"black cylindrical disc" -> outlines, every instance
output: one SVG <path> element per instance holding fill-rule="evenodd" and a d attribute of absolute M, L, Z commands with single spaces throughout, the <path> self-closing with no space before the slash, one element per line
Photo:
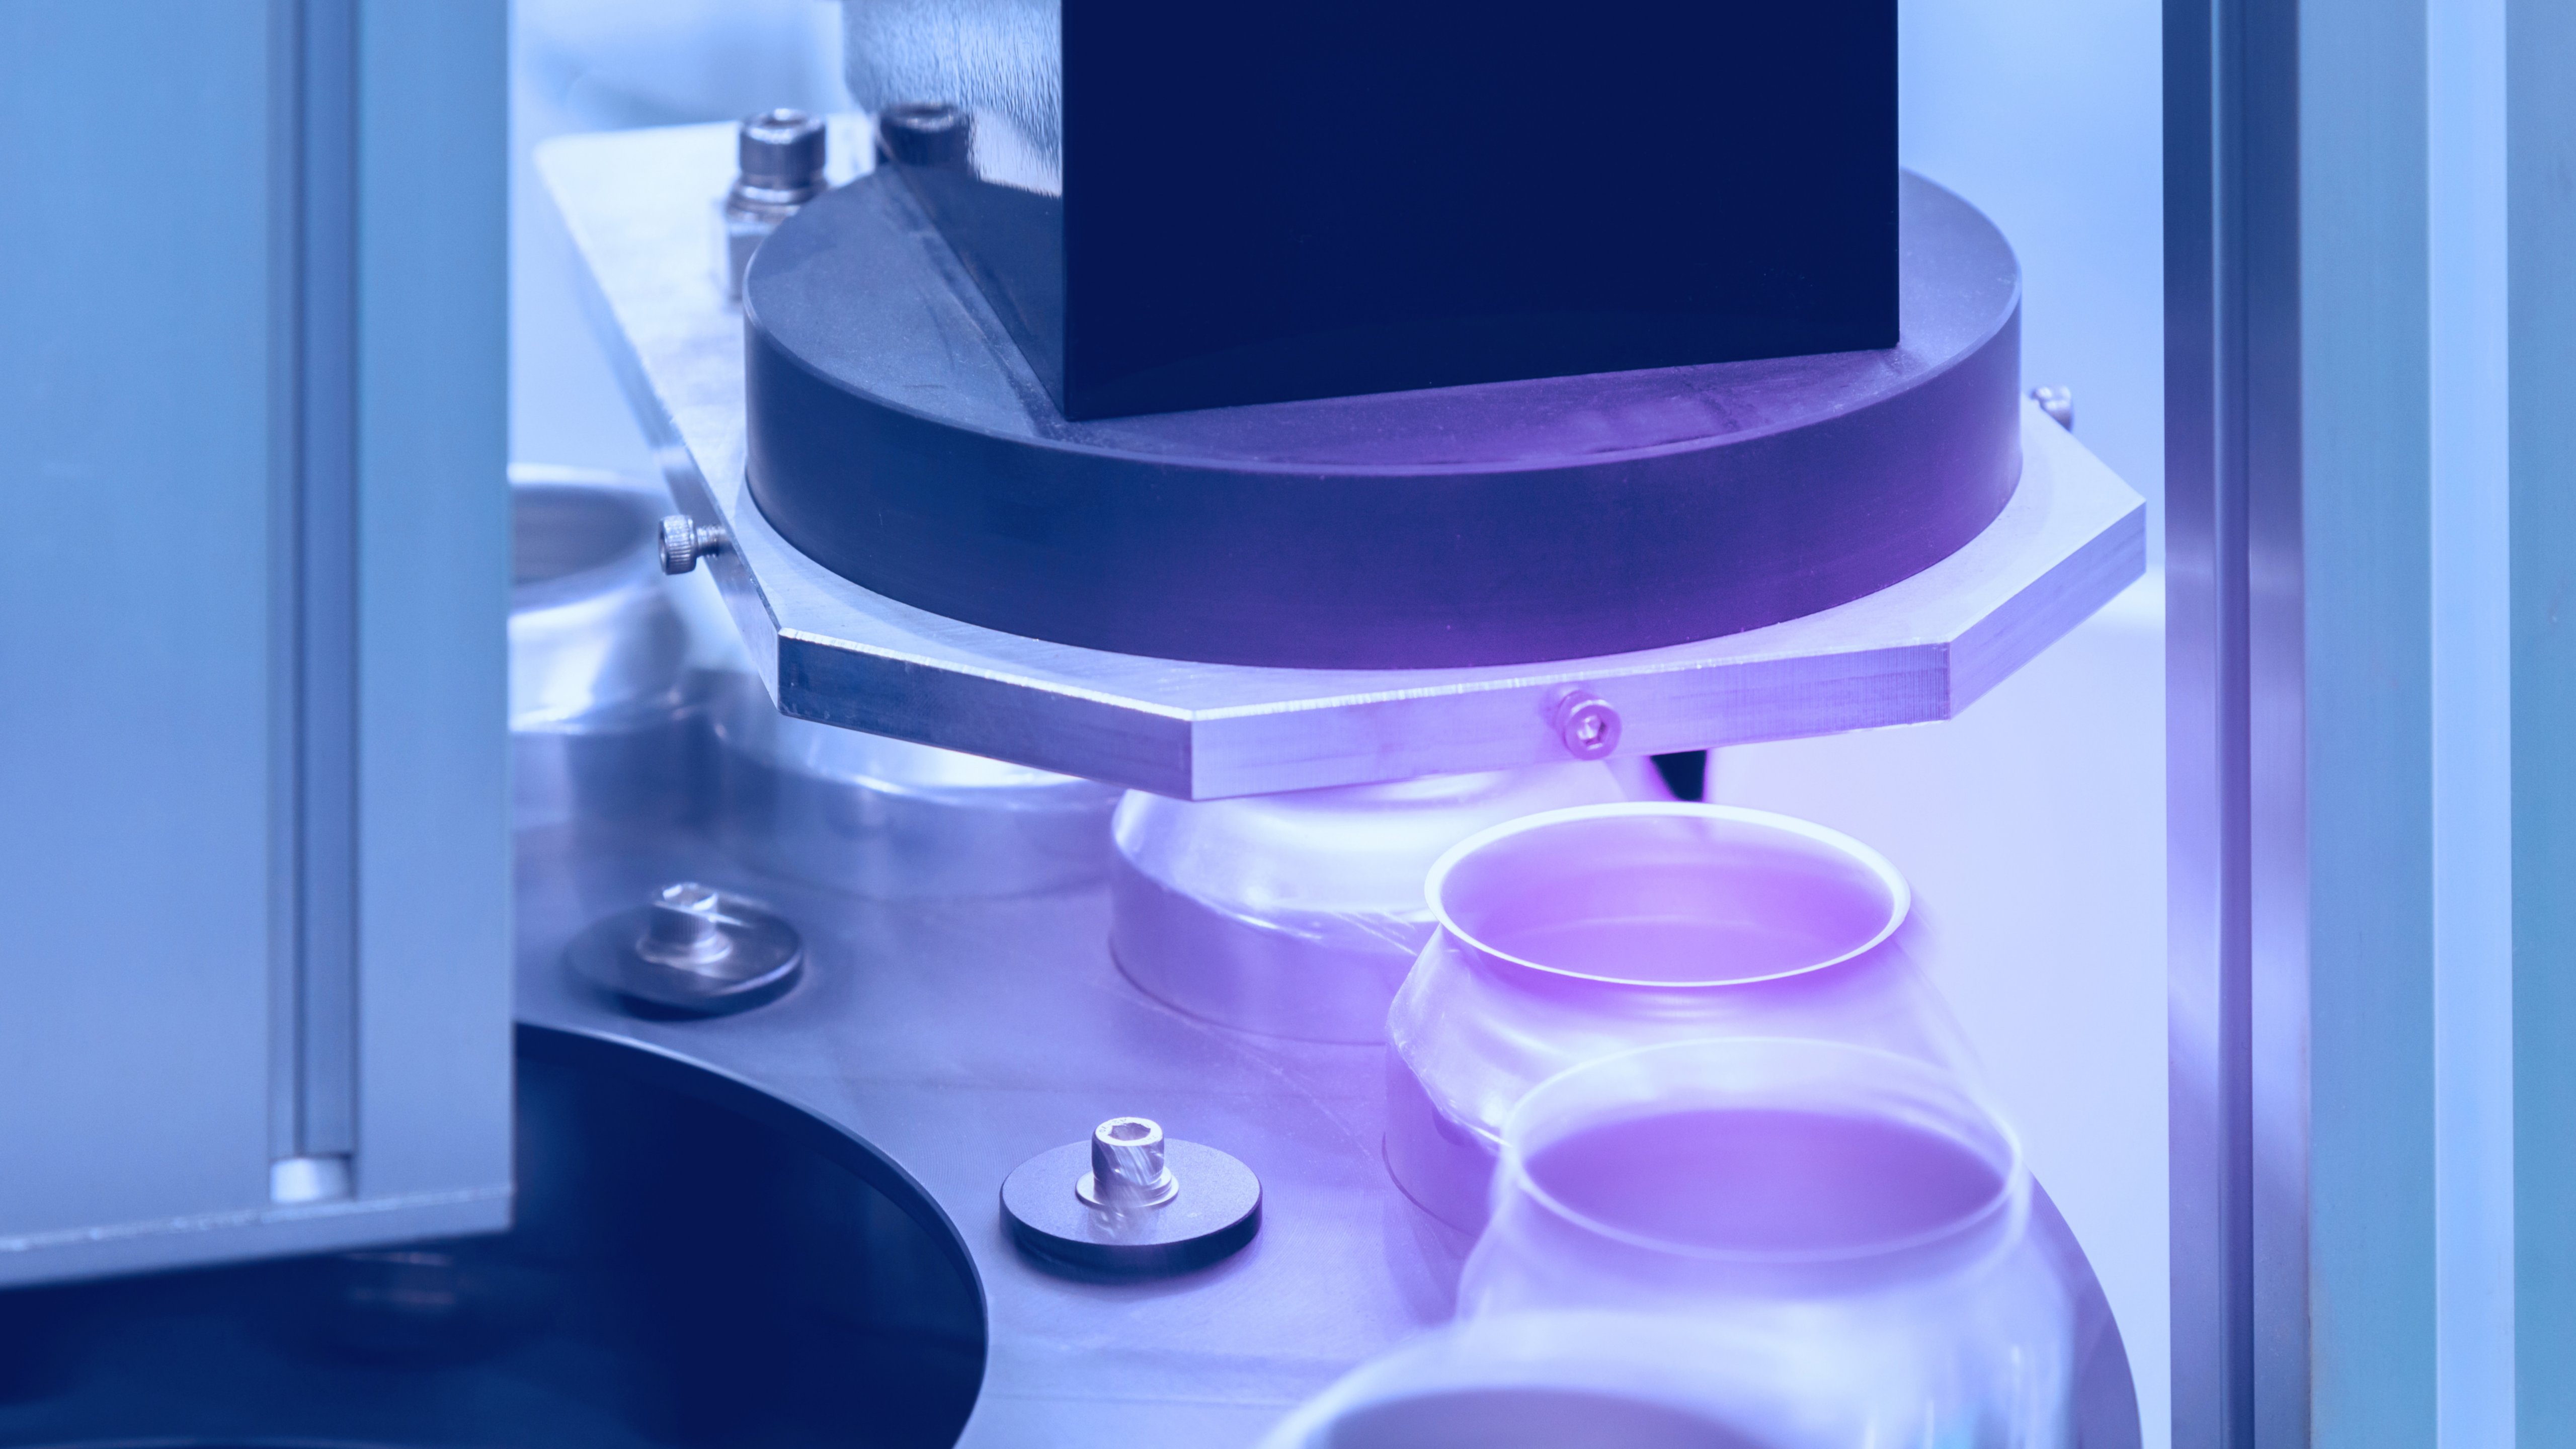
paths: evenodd
<path fill-rule="evenodd" d="M 1076 422 L 1062 417 L 959 265 L 891 176 L 868 176 L 808 204 L 761 247 L 746 282 L 749 488 L 769 522 L 802 552 L 863 587 L 929 611 L 1010 633 L 1124 653 L 1227 664 L 1410 669 L 1577 658 L 1712 638 L 1815 612 L 1884 588 L 1951 554 L 1996 518 L 2019 480 L 2018 269 L 2008 245 L 1974 207 L 1918 177 L 1901 186 L 1900 345 L 1894 349 L 1498 383 Z"/>

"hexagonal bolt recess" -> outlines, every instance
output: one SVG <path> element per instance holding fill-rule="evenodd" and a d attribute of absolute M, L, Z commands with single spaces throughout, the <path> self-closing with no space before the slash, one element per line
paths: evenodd
<path fill-rule="evenodd" d="M 1590 760 L 1606 758 L 1616 751 L 1622 732 L 1622 723 L 1616 708 L 1589 690 L 1574 689 L 1560 697 L 1553 708 L 1554 721 L 1560 739 L 1567 751 L 1577 759 Z"/>
<path fill-rule="evenodd" d="M 1178 1194 L 1178 1181 L 1167 1166 L 1164 1139 L 1160 1125 L 1146 1118 L 1122 1117 L 1105 1122 L 1096 1128 L 1090 1146 L 1091 1170 L 1076 1183 L 1076 1195 L 1091 1206 L 1116 1212 L 1163 1206 Z"/>
<path fill-rule="evenodd" d="M 1068 1144 L 1031 1158 L 1011 1174 L 1001 1189 L 1002 1210 L 1015 1240 L 1024 1251 L 1049 1266 L 1085 1275 L 1125 1278 L 1157 1277 L 1191 1271 L 1223 1259 L 1248 1244 L 1260 1229 L 1261 1195 L 1258 1179 L 1244 1164 L 1222 1151 L 1192 1142 L 1167 1140 L 1158 1122 L 1130 1115 L 1101 1122 L 1088 1141 Z"/>

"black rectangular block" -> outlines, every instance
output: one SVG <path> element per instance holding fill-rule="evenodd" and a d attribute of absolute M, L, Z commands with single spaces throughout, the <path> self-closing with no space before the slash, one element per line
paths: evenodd
<path fill-rule="evenodd" d="M 1062 0 L 1059 101 L 1060 154 L 1034 156 L 1027 136 L 980 116 L 970 145 L 889 137 L 899 169 L 986 293 L 1065 414 L 1079 418 L 1750 358 L 1891 347 L 1897 342 L 1896 10 L 1894 0 L 1615 0 L 1586 7 L 1488 0 Z"/>

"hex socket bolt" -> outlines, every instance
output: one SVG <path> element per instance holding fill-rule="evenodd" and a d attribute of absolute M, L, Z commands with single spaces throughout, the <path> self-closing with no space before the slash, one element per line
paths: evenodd
<path fill-rule="evenodd" d="M 1556 704 L 1554 714 L 1560 741 L 1569 753 L 1578 759 L 1590 760 L 1608 757 L 1616 750 L 1622 734 L 1622 722 L 1616 708 L 1590 691 L 1578 689 L 1567 693 Z"/>
<path fill-rule="evenodd" d="M 1099 1124 L 1090 1143 L 1091 1171 L 1077 1183 L 1077 1194 L 1092 1206 L 1115 1210 L 1157 1207 L 1174 1199 L 1180 1186 L 1166 1165 L 1163 1131 L 1155 1121 L 1138 1117 L 1120 1117 Z"/>
<path fill-rule="evenodd" d="M 880 156 L 897 165 L 931 169 L 966 170 L 971 164 L 973 124 L 972 113 L 947 103 L 899 103 L 886 107 L 877 118 L 877 143 Z"/>
<path fill-rule="evenodd" d="M 743 120 L 737 133 L 738 187 L 750 199 L 777 205 L 796 205 L 822 191 L 826 169 L 825 125 L 818 119 L 793 109 L 775 109 Z"/>

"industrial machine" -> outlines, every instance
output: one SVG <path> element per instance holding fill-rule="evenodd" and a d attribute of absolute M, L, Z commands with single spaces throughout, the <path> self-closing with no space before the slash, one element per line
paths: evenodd
<path fill-rule="evenodd" d="M 54 370 L 7 399 L 45 478 L 39 588 L 103 620 L 94 651 L 52 649 L 30 683 L 94 699 L 92 655 L 123 651 L 106 732 L 18 725 L 13 792 L 59 845 L 12 852 L 42 901 L 123 872 L 139 899 L 38 913 L 0 1065 L 0 1443 L 2133 1449 L 2302 1442 L 2370 1390 L 2278 1347 L 2365 1356 L 2344 1312 L 2387 1269 L 2330 1207 L 2379 1200 L 2330 1085 L 2413 1061 L 2398 1017 L 2344 1009 L 2412 960 L 2308 923 L 2389 895 L 2310 818 L 2337 784 L 2421 767 L 2314 722 L 2379 717 L 2334 694 L 2343 623 L 2311 608 L 2298 638 L 2263 634 L 2308 580 L 2339 589 L 2392 533 L 2348 537 L 2304 467 L 2263 451 L 2266 386 L 2330 410 L 2366 394 L 2318 358 L 2296 385 L 2243 372 L 2271 316 L 2228 289 L 2282 237 L 2319 250 L 2281 287 L 2331 289 L 2326 204 L 2282 217 L 2242 205 L 2257 144 L 2224 126 L 2193 151 L 2191 76 L 2241 77 L 2224 7 L 2169 2 L 2167 256 L 2180 485 L 2160 544 L 2145 500 L 2075 431 L 2069 394 L 2025 379 L 2022 264 L 2003 228 L 1960 193 L 1901 167 L 1895 0 L 1643 0 L 1596 14 L 1444 1 L 844 0 L 837 10 L 853 108 L 565 135 L 534 166 L 658 476 L 504 462 L 496 376 L 505 6 L 273 0 L 165 18 L 129 44 L 112 21 L 0 19 L 0 56 L 43 45 L 41 103 L 95 88 L 115 64 L 220 81 L 155 96 L 188 247 L 118 226 L 107 243 L 47 231 L 43 259 L 83 303 L 11 300 Z M 2065 719 L 2164 723 L 2152 702 L 2161 606 L 2135 590 L 2154 553 L 2173 581 L 2174 834 L 2119 857 L 2177 870 L 2171 977 L 2161 952 L 2050 901 L 2083 889 L 2095 794 Z M 1969 787 L 1887 726 L 1963 729 L 1990 696 L 1999 764 Z M 87 127 L 7 175 L 31 195 L 109 168 Z M 152 394 L 167 426 L 124 429 L 100 376 L 193 377 Z M 2110 608 L 2146 652 L 2074 662 L 2060 644 Z M 2313 742 L 2282 756 L 2267 679 L 2338 710 L 2299 715 Z M 2455 1369 L 2443 1442 L 2471 1442 L 2482 1382 Z"/>

